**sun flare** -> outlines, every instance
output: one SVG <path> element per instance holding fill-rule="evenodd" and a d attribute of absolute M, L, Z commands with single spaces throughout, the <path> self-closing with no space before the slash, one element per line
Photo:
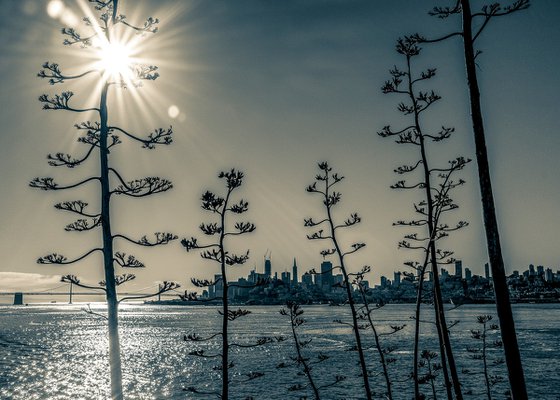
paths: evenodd
<path fill-rule="evenodd" d="M 111 43 L 107 42 L 99 45 L 99 66 L 107 77 L 111 77 L 117 79 L 129 80 L 132 76 L 132 69 L 133 61 L 131 58 L 131 48 L 123 43 L 115 42 Z"/>

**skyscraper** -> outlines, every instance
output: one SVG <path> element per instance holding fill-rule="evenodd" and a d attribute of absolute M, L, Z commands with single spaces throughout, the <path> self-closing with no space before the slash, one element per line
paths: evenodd
<path fill-rule="evenodd" d="M 285 271 L 281 273 L 281 279 L 283 283 L 289 286 L 290 284 L 290 272 L 286 271 Z"/>
<path fill-rule="evenodd" d="M 399 271 L 395 272 L 394 273 L 394 284 L 395 286 L 399 286 L 401 281 L 401 272 Z"/>
<path fill-rule="evenodd" d="M 313 275 L 307 272 L 305 272 L 302 276 L 302 283 L 308 286 L 311 286 L 313 283 Z"/>
<path fill-rule="evenodd" d="M 388 284 L 388 280 L 385 276 L 381 276 L 380 280 L 380 284 L 382 288 L 385 288 Z"/>
<path fill-rule="evenodd" d="M 551 268 L 547 268 L 545 272 L 545 280 L 548 282 L 553 282 L 554 280 L 554 276 L 553 272 Z"/>
<path fill-rule="evenodd" d="M 462 278 L 462 261 L 460 260 L 456 260 L 455 263 L 455 276 L 461 278 Z"/>
<path fill-rule="evenodd" d="M 465 278 L 468 282 L 469 281 L 472 279 L 472 273 L 470 269 L 471 268 L 466 267 L 465 270 Z"/>
<path fill-rule="evenodd" d="M 321 264 L 321 285 L 323 290 L 329 291 L 334 283 L 333 280 L 332 263 L 329 261 L 323 261 Z"/>
<path fill-rule="evenodd" d="M 214 277 L 214 285 L 210 286 L 210 288 L 213 288 L 213 296 L 211 297 L 222 297 L 223 295 L 223 284 L 222 275 L 220 274 L 215 274 Z"/>
<path fill-rule="evenodd" d="M 297 268 L 296 259 L 294 258 L 292 270 L 292 282 L 294 285 L 298 283 Z"/>
<path fill-rule="evenodd" d="M 264 271 L 265 277 L 269 278 L 272 276 L 271 269 L 271 263 L 270 256 L 269 258 L 265 258 Z"/>
<path fill-rule="evenodd" d="M 490 278 L 490 268 L 488 263 L 485 263 L 485 278 L 489 280 Z"/>

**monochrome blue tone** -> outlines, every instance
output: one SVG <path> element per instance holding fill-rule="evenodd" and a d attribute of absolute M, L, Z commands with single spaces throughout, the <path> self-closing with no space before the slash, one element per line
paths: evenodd
<path fill-rule="evenodd" d="M 107 341 L 104 319 L 87 314 L 80 310 L 86 304 L 71 306 L 36 305 L 0 307 L 0 398 L 19 400 L 59 400 L 73 398 L 99 400 L 109 398 L 109 385 L 107 371 Z M 202 347 L 208 355 L 219 349 L 219 343 L 196 343 L 183 341 L 183 335 L 195 332 L 203 336 L 219 329 L 220 317 L 214 307 L 125 305 L 121 309 L 121 332 L 124 385 L 128 399 L 185 399 L 187 394 L 181 390 L 191 385 L 201 389 L 214 389 L 219 383 L 219 373 L 210 369 L 217 360 L 202 360 L 187 353 Z M 236 364 L 233 381 L 243 380 L 243 374 L 253 371 L 264 372 L 265 376 L 242 384 L 232 384 L 232 396 L 239 399 L 248 396 L 278 400 L 299 398 L 305 392 L 288 392 L 288 387 L 305 381 L 296 368 L 276 369 L 279 362 L 289 363 L 295 352 L 289 330 L 289 319 L 279 314 L 280 307 L 250 307 L 252 314 L 244 318 L 242 324 L 234 324 L 232 337 L 241 343 L 249 343 L 261 336 L 285 336 L 287 340 L 253 349 L 236 349 L 232 351 L 232 360 Z M 312 359 L 321 353 L 332 357 L 312 370 L 318 384 L 332 383 L 335 374 L 347 375 L 348 379 L 328 391 L 327 399 L 359 399 L 362 394 L 354 354 L 348 350 L 352 341 L 352 334 L 349 327 L 333 323 L 334 319 L 350 320 L 348 307 L 303 306 L 307 323 L 299 328 L 300 339 L 312 338 L 312 344 L 304 350 Z M 557 355 L 560 351 L 560 306 L 551 304 L 542 305 L 514 305 L 514 312 L 530 399 L 557 400 L 560 377 L 555 372 Z M 413 305 L 388 305 L 373 313 L 379 332 L 389 332 L 389 325 L 407 325 L 401 332 L 380 338 L 382 345 L 398 348 L 391 355 L 398 360 L 388 368 L 395 387 L 395 399 L 411 399 L 413 385 L 407 377 L 410 372 L 412 355 L 409 343 L 413 332 Z M 470 359 L 466 349 L 481 345 L 470 336 L 470 329 L 480 329 L 475 316 L 487 314 L 494 315 L 494 305 L 466 305 L 447 312 L 448 319 L 459 321 L 451 330 L 459 370 L 469 369 L 471 374 L 461 374 L 465 392 L 472 390 L 474 394 L 465 398 L 478 399 L 483 397 L 482 361 Z M 438 352 L 437 336 L 431 324 L 424 325 L 420 348 Z M 372 391 L 383 392 L 382 376 L 371 377 Z M 375 350 L 371 348 L 367 352 L 372 369 L 378 368 Z M 500 398 L 508 384 L 504 383 L 495 387 L 496 398 Z M 506 376 L 502 365 L 490 368 L 492 374 Z M 501 350 L 489 350 L 489 360 L 501 358 Z M 372 344 L 371 331 L 363 331 L 367 347 Z M 425 319 L 431 319 L 432 307 L 426 307 L 423 311 Z M 103 312 L 103 306 L 93 303 L 90 310 Z M 488 341 L 499 339 L 499 333 L 490 333 Z M 422 388 L 425 393 L 432 393 L 427 385 Z"/>

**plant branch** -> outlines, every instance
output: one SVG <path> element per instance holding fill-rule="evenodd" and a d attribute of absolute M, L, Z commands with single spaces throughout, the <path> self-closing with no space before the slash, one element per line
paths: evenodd
<path fill-rule="evenodd" d="M 85 258 L 91 254 L 96 251 L 103 251 L 103 248 L 94 248 L 83 255 L 77 258 L 72 260 L 68 260 L 65 256 L 57 253 L 53 253 L 39 258 L 37 261 L 38 264 L 52 264 L 65 265 L 74 263 L 79 261 Z"/>

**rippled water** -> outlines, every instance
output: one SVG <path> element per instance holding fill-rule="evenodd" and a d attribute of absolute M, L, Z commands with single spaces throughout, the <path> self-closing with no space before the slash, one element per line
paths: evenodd
<path fill-rule="evenodd" d="M 27 306 L 0 306 L 0 399 L 108 399 L 109 395 L 106 327 L 104 319 L 84 313 L 79 305 L 31 305 Z M 201 344 L 182 341 L 183 334 L 196 332 L 202 335 L 211 333 L 220 325 L 220 316 L 214 307 L 123 305 L 121 309 L 121 338 L 123 353 L 123 376 L 126 399 L 166 399 L 215 398 L 208 396 L 198 396 L 182 391 L 188 386 L 211 390 L 219 388 L 219 374 L 212 369 L 217 361 L 188 356 L 189 351 L 202 347 L 209 353 L 218 349 L 217 344 Z M 306 383 L 295 368 L 275 368 L 281 362 L 289 362 L 295 351 L 289 333 L 289 320 L 278 313 L 280 307 L 249 307 L 252 313 L 232 324 L 234 338 L 243 343 L 250 343 L 260 336 L 286 336 L 289 340 L 251 349 L 234 349 L 232 359 L 235 364 L 231 398 L 242 399 L 252 395 L 255 399 L 296 399 L 306 392 L 289 392 L 287 388 L 297 383 Z M 516 305 L 514 309 L 530 399 L 560 400 L 560 377 L 557 367 L 560 357 L 560 305 Z M 313 338 L 306 355 L 314 357 L 321 352 L 330 356 L 329 360 L 315 366 L 314 374 L 319 384 L 329 384 L 337 374 L 348 376 L 347 380 L 323 393 L 323 399 L 360 399 L 361 393 L 356 353 L 347 351 L 352 341 L 350 328 L 331 322 L 336 319 L 348 320 L 348 309 L 344 307 L 309 306 L 304 308 L 307 322 L 300 330 L 302 338 Z M 389 368 L 395 385 L 395 399 L 411 399 L 413 386 L 407 378 L 412 358 L 411 341 L 413 326 L 411 305 L 388 305 L 374 313 L 379 330 L 388 331 L 388 325 L 408 324 L 400 333 L 382 337 L 383 345 L 398 347 L 393 354 L 397 360 Z M 470 329 L 478 329 L 476 315 L 496 313 L 492 305 L 469 305 L 450 311 L 447 319 L 460 321 L 451 331 L 458 367 L 472 372 L 461 376 L 465 391 L 474 391 L 468 398 L 477 399 L 484 398 L 481 362 L 470 358 L 465 349 L 479 345 L 470 335 Z M 432 324 L 424 324 L 422 347 L 437 351 L 436 337 Z M 369 348 L 367 354 L 373 375 L 379 371 L 375 349 Z M 373 391 L 382 392 L 384 387 L 380 376 L 371 377 Z M 244 374 L 252 371 L 265 372 L 263 377 L 246 382 Z M 499 384 L 494 389 L 496 399 L 503 399 L 506 384 Z M 492 367 L 493 373 L 507 377 L 503 366 Z M 363 332 L 367 346 L 373 345 L 370 332 Z M 498 358 L 501 352 L 494 350 L 489 354 L 491 359 Z M 103 313 L 103 305 L 95 305 L 94 309 Z M 426 310 L 425 316 L 428 320 L 431 314 Z"/>

